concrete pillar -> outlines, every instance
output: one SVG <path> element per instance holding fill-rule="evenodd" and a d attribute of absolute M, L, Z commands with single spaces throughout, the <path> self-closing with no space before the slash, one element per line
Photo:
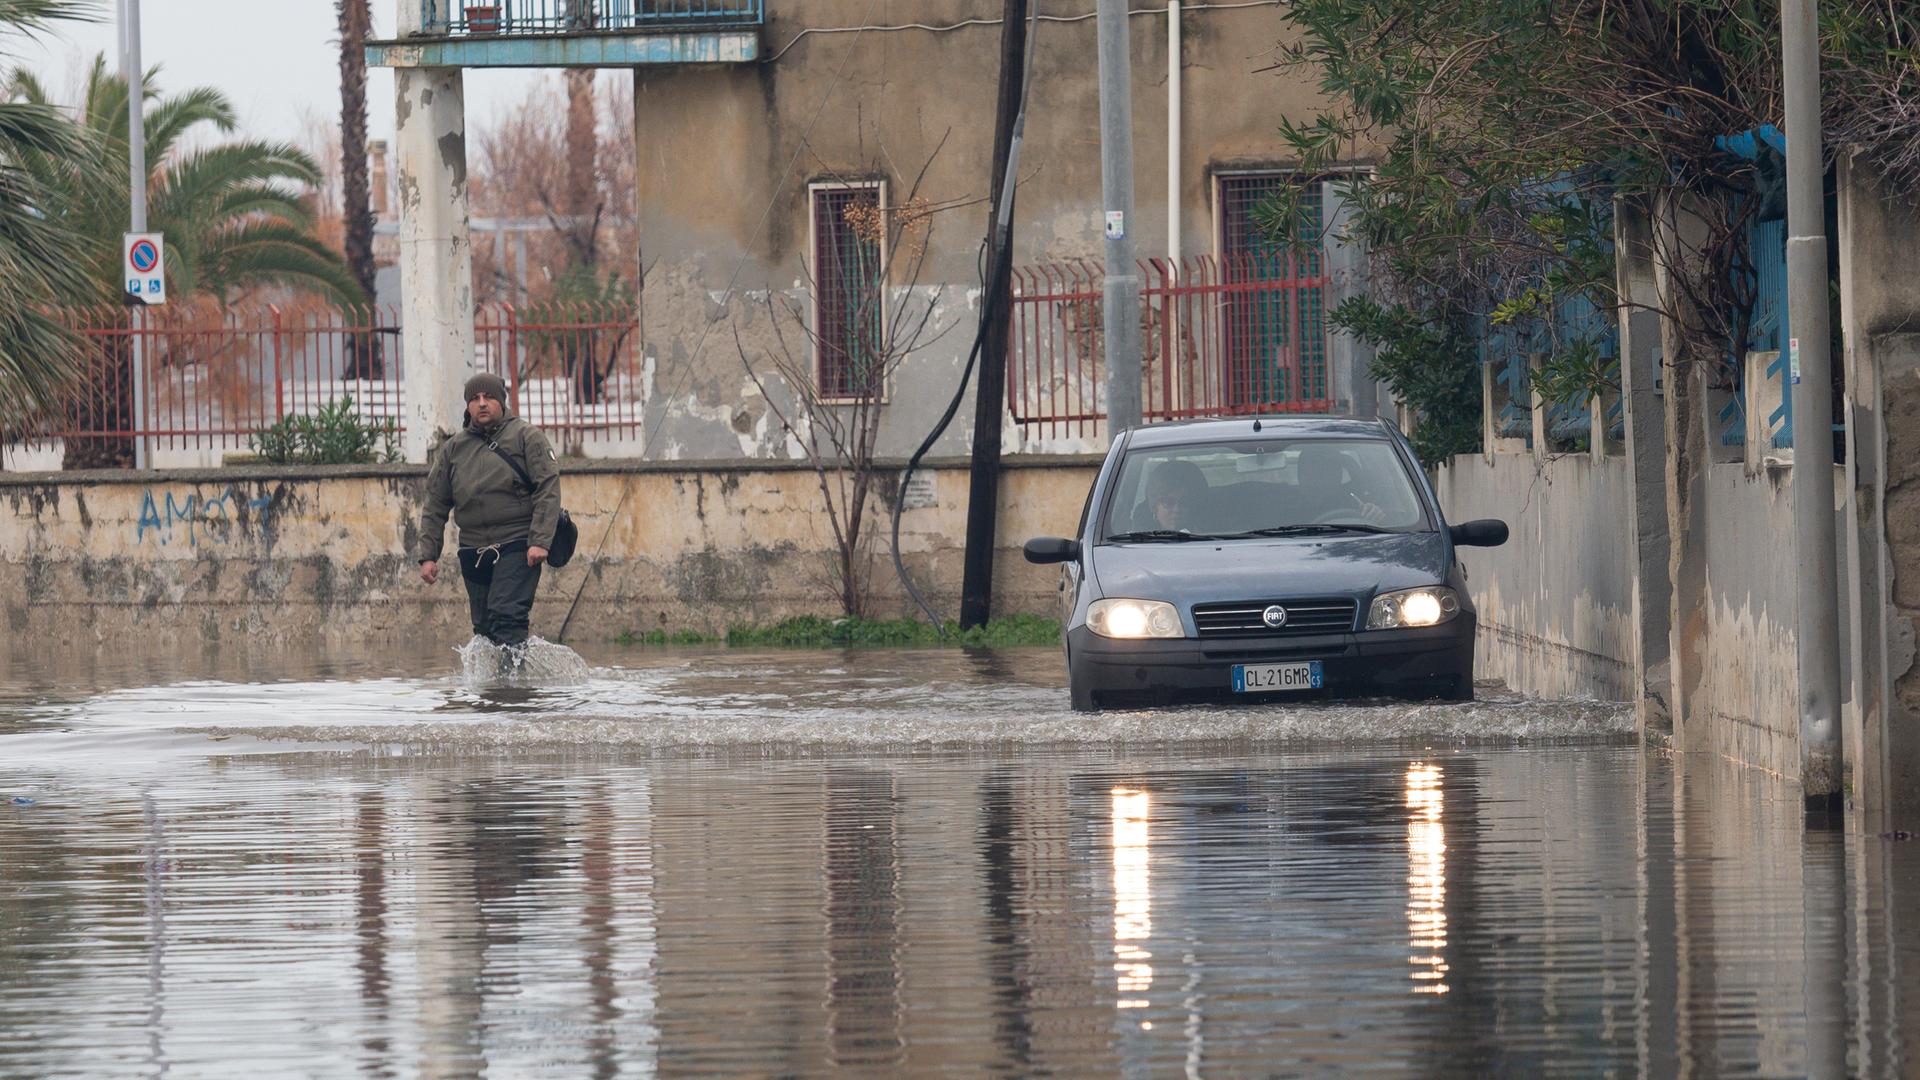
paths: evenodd
<path fill-rule="evenodd" d="M 1324 259 L 1328 284 L 1325 297 L 1328 314 L 1347 298 L 1367 295 L 1368 251 L 1364 237 L 1353 226 L 1353 208 L 1342 192 L 1350 180 L 1344 179 L 1323 182 L 1322 203 L 1328 210 Z M 1371 373 L 1374 347 L 1339 328 L 1329 330 L 1329 392 L 1333 398 L 1347 400 L 1352 415 L 1371 419 L 1379 414 L 1379 388 Z"/>
<path fill-rule="evenodd" d="M 1671 586 L 1668 571 L 1669 542 L 1664 481 L 1665 439 L 1661 385 L 1661 346 L 1650 217 L 1639 203 L 1621 198 L 1615 202 L 1615 241 L 1618 294 L 1623 306 L 1618 310 L 1621 393 L 1624 400 L 1625 452 L 1633 497 L 1630 527 L 1634 550 L 1633 609 L 1636 720 L 1641 734 L 1671 732 L 1669 643 Z"/>
<path fill-rule="evenodd" d="M 1915 664 L 1915 628 L 1920 619 L 1920 331 L 1920 298 L 1911 287 L 1912 252 L 1920 245 L 1920 212 L 1859 159 L 1843 160 L 1840 170 L 1838 247 L 1846 372 L 1848 528 L 1844 529 L 1848 665 L 1852 681 L 1842 734 L 1849 826 L 1869 833 L 1920 829 L 1920 673 Z"/>
<path fill-rule="evenodd" d="M 1708 632 L 1705 484 L 1710 457 L 1706 391 L 1709 360 L 1690 355 L 1683 323 L 1696 321 L 1686 291 L 1673 282 L 1676 272 L 1689 272 L 1705 257 L 1701 249 L 1706 230 L 1700 217 L 1685 206 L 1670 202 L 1655 208 L 1651 225 L 1653 285 L 1658 298 L 1663 428 L 1662 467 L 1667 533 L 1669 709 L 1676 745 L 1687 750 L 1711 750 L 1705 703 L 1698 699 L 1704 674 Z"/>
<path fill-rule="evenodd" d="M 1623 455 L 1624 450 L 1621 438 L 1613 433 L 1610 417 L 1622 400 L 1622 392 L 1619 388 L 1609 387 L 1589 400 L 1589 441 L 1590 455 L 1596 463 L 1607 457 Z"/>
<path fill-rule="evenodd" d="M 460 69 L 396 68 L 397 144 L 406 460 L 423 463 L 438 437 L 457 430 L 462 417 L 461 386 L 475 372 L 472 264 L 468 209 L 463 80 Z M 406 33 L 408 14 L 417 25 L 421 5 L 415 0 L 400 0 L 402 33 Z"/>
<path fill-rule="evenodd" d="M 1629 524 L 1633 553 L 1632 621 L 1636 725 L 1642 737 L 1672 733 L 1670 636 L 1672 596 L 1665 477 L 1666 440 L 1662 367 L 1663 354 L 1652 219 L 1642 203 L 1621 197 L 1614 205 L 1620 368 L 1620 395 L 1625 407 L 1623 444 L 1633 502 Z"/>
<path fill-rule="evenodd" d="M 1779 359 L 1778 350 L 1758 351 L 1748 352 L 1743 380 L 1745 389 L 1745 463 L 1748 476 L 1756 476 L 1770 465 L 1790 464 L 1791 450 L 1776 450 L 1773 444 L 1775 433 L 1782 424 L 1772 418 L 1782 407 L 1786 385 L 1786 380 L 1773 378 L 1770 372 Z"/>

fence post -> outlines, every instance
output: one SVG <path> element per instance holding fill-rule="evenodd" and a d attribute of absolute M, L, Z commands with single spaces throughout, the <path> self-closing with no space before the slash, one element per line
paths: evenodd
<path fill-rule="evenodd" d="M 1172 289 L 1173 285 L 1172 270 L 1158 260 L 1153 260 L 1149 290 L 1157 294 L 1161 338 L 1159 354 L 1161 384 L 1160 409 L 1165 419 L 1177 418 L 1180 404 L 1176 399 L 1174 382 L 1175 340 L 1173 335 L 1175 299 Z M 1148 311 L 1152 311 L 1152 304 L 1147 304 Z"/>
<path fill-rule="evenodd" d="M 1290 246 L 1286 255 L 1287 295 L 1291 329 L 1285 354 L 1290 363 L 1283 371 L 1283 392 L 1288 406 L 1297 409 L 1306 396 L 1307 386 L 1304 347 L 1305 321 L 1303 317 L 1302 300 L 1304 293 L 1304 267 L 1297 251 Z"/>
<path fill-rule="evenodd" d="M 1550 454 L 1549 407 L 1543 396 L 1535 389 L 1532 374 L 1542 369 L 1546 360 L 1546 352 L 1535 351 L 1527 354 L 1528 385 L 1533 453 L 1537 460 L 1545 461 Z"/>
<path fill-rule="evenodd" d="M 277 423 L 286 416 L 285 388 L 282 351 L 283 347 L 281 313 L 277 305 L 269 305 L 271 345 L 275 393 L 275 422 Z"/>
<path fill-rule="evenodd" d="M 1482 426 L 1482 451 L 1486 464 L 1492 466 L 1499 436 L 1498 423 L 1497 375 L 1494 365 L 1483 361 L 1480 365 L 1481 380 Z"/>
<path fill-rule="evenodd" d="M 523 372 L 520 353 L 522 347 L 517 308 L 511 302 L 501 306 L 501 313 L 505 316 L 492 331 L 502 336 L 492 351 L 503 367 L 503 378 L 507 382 L 509 397 L 508 405 L 517 413 L 523 412 L 519 397 L 521 376 Z"/>

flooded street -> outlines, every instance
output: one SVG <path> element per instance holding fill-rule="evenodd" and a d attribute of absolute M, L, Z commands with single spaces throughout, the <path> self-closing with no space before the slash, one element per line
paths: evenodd
<path fill-rule="evenodd" d="M 590 675 L 573 686 L 475 688 L 443 645 L 359 655 L 295 656 L 260 651 L 40 654 L 16 644 L 0 690 L 0 1076 L 179 1076 L 1146 1075 L 1901 1075 L 1919 1067 L 1901 1032 L 1920 1009 L 1920 845 L 1804 830 L 1799 792 L 1753 771 L 1639 748 L 1628 713 L 1611 705 L 1528 702 L 1496 690 L 1474 705 L 1314 705 L 1070 714 L 1055 651 L 792 653 L 587 649 Z"/>

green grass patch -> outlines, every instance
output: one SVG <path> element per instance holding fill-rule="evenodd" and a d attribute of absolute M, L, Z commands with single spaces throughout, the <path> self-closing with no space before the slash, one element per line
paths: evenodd
<path fill-rule="evenodd" d="M 624 633 L 614 640 L 621 645 L 685 645 L 718 644 L 743 648 L 819 648 L 951 646 L 991 647 L 1050 646 L 1059 643 L 1061 630 L 1058 620 L 1038 615 L 1016 615 L 990 620 L 985 626 L 963 631 L 953 622 L 947 623 L 945 639 L 924 621 L 910 620 L 830 619 L 808 615 L 765 626 L 738 626 L 730 628 L 721 639 L 693 631 Z"/>
<path fill-rule="evenodd" d="M 644 632 L 624 631 L 614 639 L 615 643 L 625 646 L 638 645 L 688 645 L 717 644 L 720 640 L 692 630 L 682 630 L 670 632 L 662 630 L 653 630 Z"/>

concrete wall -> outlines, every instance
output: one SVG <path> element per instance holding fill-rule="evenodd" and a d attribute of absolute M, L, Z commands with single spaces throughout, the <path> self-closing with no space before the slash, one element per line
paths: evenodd
<path fill-rule="evenodd" d="M 1633 548 L 1629 531 L 1631 496 L 1625 458 L 1578 455 L 1536 460 L 1531 454 L 1460 455 L 1438 472 L 1437 492 L 1450 522 L 1495 517 L 1509 522 L 1512 539 L 1500 549 L 1462 548 L 1461 557 L 1479 619 L 1480 674 L 1504 679 L 1511 687 L 1533 694 L 1629 700 L 1634 678 L 1632 622 Z"/>
<path fill-rule="evenodd" d="M 1636 651 L 1633 621 L 1636 556 L 1632 540 L 1634 501 L 1626 456 L 1581 454 L 1537 459 L 1531 454 L 1460 455 L 1439 471 L 1437 490 L 1451 522 L 1491 516 L 1508 521 L 1513 534 L 1506 547 L 1462 550 L 1461 557 L 1480 619 L 1482 672 L 1528 693 L 1627 700 L 1634 696 Z M 1795 640 L 1797 562 L 1789 542 L 1771 542 L 1792 535 L 1791 470 L 1730 463 L 1709 466 L 1702 481 L 1699 530 L 1687 539 L 1701 554 L 1700 604 L 1682 613 L 1676 631 L 1696 643 L 1701 659 L 1688 709 L 1673 729 L 1678 744 L 1795 778 L 1800 771 Z"/>
<path fill-rule="evenodd" d="M 1699 590 L 1706 602 L 1685 623 L 1699 630 L 1702 660 L 1697 691 L 1675 732 L 1684 748 L 1711 752 L 1791 778 L 1800 774 L 1800 729 L 1795 629 L 1797 562 L 1794 551 L 1791 470 L 1768 470 L 1752 476 L 1743 465 L 1709 465 L 1704 482 L 1704 579 Z"/>
<path fill-rule="evenodd" d="M 1913 277 L 1916 244 L 1920 246 L 1920 212 L 1909 192 L 1896 190 L 1862 160 L 1842 161 L 1839 181 L 1841 321 L 1845 344 L 1848 467 L 1841 491 L 1850 495 L 1851 516 L 1842 534 L 1842 552 L 1850 559 L 1842 594 L 1855 600 L 1854 616 L 1848 620 L 1849 659 L 1856 676 L 1841 734 L 1851 806 L 1863 808 L 1865 830 L 1920 829 L 1920 667 L 1915 667 L 1916 624 L 1920 622 L 1920 294 Z"/>
<path fill-rule="evenodd" d="M 431 635 L 462 638 L 468 629 L 464 593 L 452 572 L 431 588 L 419 582 L 407 550 L 415 537 L 416 505 L 425 470 L 411 465 L 301 470 L 233 469 L 140 476 L 125 472 L 0 475 L 0 585 L 7 633 L 75 643 L 105 642 L 127 634 L 268 638 L 289 641 Z M 626 631 L 694 629 L 715 634 L 737 623 L 767 622 L 799 614 L 838 615 L 829 535 L 815 473 L 788 464 L 731 462 L 696 466 L 590 465 L 565 473 L 563 499 L 581 527 L 581 552 L 567 569 L 547 572 L 533 620 L 535 633 L 554 636 L 576 591 L 585 586 L 569 637 L 608 638 Z M 1033 535 L 1072 533 L 1097 465 L 1081 459 L 1054 459 L 1010 466 L 1002 482 L 995 613 L 1055 612 L 1058 570 L 1025 564 L 1017 549 Z M 901 544 L 916 580 L 949 617 L 956 612 L 965 518 L 967 472 L 950 461 L 932 470 L 936 504 L 905 510 Z M 890 569 L 883 540 L 874 547 L 875 614 L 907 615 L 911 608 Z M 874 528 L 884 536 L 887 503 L 875 508 Z"/>
<path fill-rule="evenodd" d="M 954 328 L 904 362 L 884 421 L 882 452 L 904 456 L 925 435 L 957 386 L 978 315 L 977 250 L 985 231 L 1000 30 L 996 25 L 807 34 L 810 29 L 860 26 L 873 8 L 866 0 L 768 4 L 767 61 L 756 65 L 650 67 L 635 72 L 638 218 L 645 266 L 644 346 L 650 389 L 647 425 L 656 459 L 786 455 L 789 450 L 741 356 L 765 373 L 779 349 L 775 325 L 805 360 L 809 343 L 791 318 L 769 314 L 769 301 L 808 310 L 809 182 L 832 179 L 885 179 L 897 203 L 925 167 L 920 194 L 937 206 L 957 207 L 936 214 L 923 271 L 903 310 L 911 316 L 931 308 L 934 326 Z M 1310 83 L 1265 72 L 1271 47 L 1288 37 L 1281 6 L 1192 11 L 1184 19 L 1182 60 L 1185 100 L 1179 195 L 1185 254 L 1214 250 L 1212 175 L 1218 170 L 1288 165 L 1276 127 L 1282 117 L 1308 118 L 1321 103 Z M 1099 262 L 1103 250 L 1094 20 L 1041 22 L 1035 36 L 1034 86 L 1020 170 L 1014 252 L 1015 265 L 1080 258 Z M 1131 19 L 1137 220 L 1130 224 L 1142 258 L 1167 254 L 1167 45 L 1163 15 Z M 925 0 L 912 5 L 912 19 L 882 19 L 938 26 L 999 16 L 1001 5 L 983 0 Z M 970 445 L 970 400 L 938 449 L 955 454 Z M 1045 16 L 1084 16 L 1093 8 L 1082 0 L 1039 0 Z M 1044 445 L 1046 449 L 1102 449 L 1102 437 Z M 1007 447 L 1044 448 L 1008 429 Z M 894 286 L 907 289 L 903 260 L 895 260 Z M 784 401 L 790 391 L 776 378 L 767 392 Z"/>

